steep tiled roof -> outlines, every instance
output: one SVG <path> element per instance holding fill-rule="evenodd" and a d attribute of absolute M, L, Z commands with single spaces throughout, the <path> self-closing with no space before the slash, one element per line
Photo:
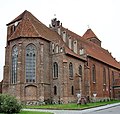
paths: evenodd
<path fill-rule="evenodd" d="M 74 40 L 74 38 L 78 39 L 79 42 L 78 43 L 79 45 L 82 41 L 83 46 L 86 51 L 87 56 L 91 57 L 102 62 L 107 64 L 118 69 L 120 69 L 120 65 L 112 56 L 108 51 L 109 50 L 106 50 L 103 48 L 97 45 L 92 42 L 86 40 L 85 37 L 88 38 L 88 35 L 91 39 L 93 37 L 97 37 L 91 29 L 88 29 L 84 35 L 83 34 L 84 38 L 82 38 L 82 37 L 67 29 L 66 28 L 67 33 L 72 37 L 73 37 Z M 69 52 L 70 54 L 70 51 Z"/>
<path fill-rule="evenodd" d="M 85 39 L 96 38 L 98 39 L 94 32 L 90 29 L 88 29 L 84 34 L 82 37 Z"/>
<path fill-rule="evenodd" d="M 24 11 L 23 13 L 19 15 L 19 16 L 9 23 L 6 25 L 10 25 L 10 24 L 14 23 L 19 20 L 20 22 L 16 28 L 16 29 L 10 37 L 10 38 L 7 39 L 10 40 L 21 37 L 41 37 L 45 39 L 50 41 L 55 40 L 61 37 L 54 31 L 53 31 L 46 26 L 42 23 L 35 17 L 29 12 L 28 11 Z"/>
<path fill-rule="evenodd" d="M 95 59 L 103 62 L 107 64 L 116 68 L 120 69 L 120 65 L 112 56 L 108 51 L 108 50 L 103 49 L 103 48 L 98 46 L 91 42 L 86 42 L 85 45 L 86 52 L 89 57 L 95 58 Z"/>
<path fill-rule="evenodd" d="M 8 39 L 9 40 L 15 39 L 21 37 L 36 37 L 41 38 L 41 37 L 49 41 L 58 41 L 62 39 L 60 35 L 58 35 L 58 33 L 52 30 L 46 26 L 42 23 L 35 17 L 29 12 L 28 11 L 24 11 L 23 13 L 19 15 L 19 16 L 9 23 L 6 25 L 10 26 L 8 25 L 15 23 L 17 21 L 19 21 L 19 23 L 16 29 L 13 33 Z M 105 63 L 116 68 L 120 69 L 120 64 L 113 58 L 109 52 L 101 47 L 96 45 L 92 42 L 86 40 L 86 39 L 96 37 L 97 39 L 97 37 L 91 29 L 88 29 L 84 35 L 83 34 L 83 38 L 80 36 L 69 30 L 64 28 L 64 29 L 72 38 L 73 39 L 77 39 L 79 45 L 82 42 L 84 45 L 85 51 L 86 49 L 86 54 L 90 57 L 96 58 L 95 59 Z M 64 42 L 63 43 L 65 46 L 65 50 L 66 54 L 69 54 L 75 57 L 80 58 L 82 58 L 77 54 L 76 54 L 66 46 Z"/>

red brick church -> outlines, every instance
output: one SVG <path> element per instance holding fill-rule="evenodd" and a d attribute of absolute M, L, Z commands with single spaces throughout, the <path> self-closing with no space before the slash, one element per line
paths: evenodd
<path fill-rule="evenodd" d="M 7 24 L 7 42 L 5 50 L 5 56 L 4 75 L 2 85 L 2 93 L 8 93 L 17 97 L 19 100 L 27 102 L 39 101 L 42 102 L 48 100 L 52 100 L 50 101 L 56 102 L 60 101 L 65 103 L 72 102 L 76 101 L 78 92 L 83 96 L 89 96 L 91 99 L 95 93 L 97 99 L 101 99 L 120 98 L 120 79 L 120 63 L 116 61 L 108 51 L 101 47 L 101 42 L 91 29 L 88 29 L 83 36 L 79 36 L 79 35 L 63 27 L 61 22 L 55 18 L 51 20 L 51 24 L 48 27 L 41 22 L 34 16 L 28 11 L 25 11 L 12 21 Z"/>

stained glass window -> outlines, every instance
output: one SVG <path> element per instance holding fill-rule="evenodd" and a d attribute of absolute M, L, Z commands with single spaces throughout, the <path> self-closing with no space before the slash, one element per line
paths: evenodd
<path fill-rule="evenodd" d="M 15 45 L 12 50 L 12 68 L 11 79 L 11 83 L 14 84 L 17 82 L 17 68 L 18 54 L 18 49 Z"/>
<path fill-rule="evenodd" d="M 36 49 L 34 45 L 33 44 L 29 44 L 26 48 L 26 82 L 35 82 L 36 74 Z"/>

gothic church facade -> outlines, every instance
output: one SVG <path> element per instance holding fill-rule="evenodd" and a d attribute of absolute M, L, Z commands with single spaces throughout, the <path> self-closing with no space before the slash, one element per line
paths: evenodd
<path fill-rule="evenodd" d="M 66 103 L 76 101 L 77 99 L 77 94 L 79 93 L 83 96 L 88 96 L 91 98 L 96 94 L 97 99 L 119 97 L 120 95 L 116 95 L 114 92 L 114 81 L 120 78 L 120 65 L 112 56 L 109 52 L 101 47 L 101 42 L 94 33 L 91 29 L 88 29 L 82 37 L 73 32 L 63 27 L 59 20 L 55 19 L 57 18 L 52 19 L 49 28 L 41 22 L 28 11 L 25 11 L 12 21 L 7 24 L 7 42 L 6 47 L 5 58 L 4 75 L 2 85 L 2 93 L 8 93 L 15 96 L 20 100 L 25 102 L 30 101 L 40 101 L 42 102 L 46 100 L 50 100 L 54 102 L 62 102 Z"/>

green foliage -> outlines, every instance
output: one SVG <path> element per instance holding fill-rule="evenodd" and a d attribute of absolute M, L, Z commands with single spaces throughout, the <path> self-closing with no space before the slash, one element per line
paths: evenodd
<path fill-rule="evenodd" d="M 0 94 L 0 113 L 10 113 L 8 114 L 16 113 L 20 112 L 20 111 L 22 107 L 21 103 L 17 101 L 18 100 L 14 97 L 6 94 Z"/>

